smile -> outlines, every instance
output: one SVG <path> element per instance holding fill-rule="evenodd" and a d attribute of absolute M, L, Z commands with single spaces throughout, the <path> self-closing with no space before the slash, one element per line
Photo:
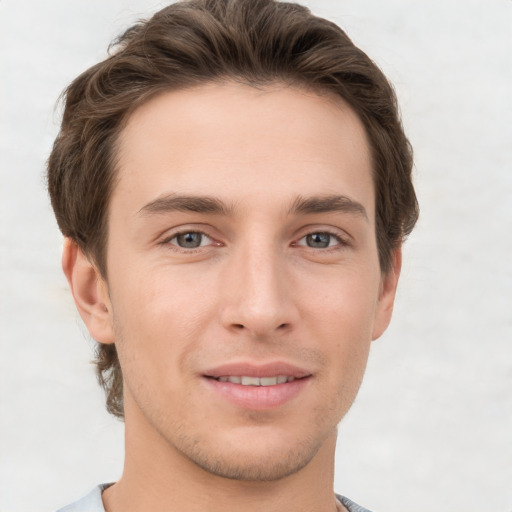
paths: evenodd
<path fill-rule="evenodd" d="M 279 384 L 283 384 L 294 381 L 296 377 L 283 375 L 279 375 L 277 376 L 262 377 L 248 376 L 221 376 L 216 379 L 220 382 L 227 382 L 235 384 L 240 384 L 244 386 L 274 386 Z"/>

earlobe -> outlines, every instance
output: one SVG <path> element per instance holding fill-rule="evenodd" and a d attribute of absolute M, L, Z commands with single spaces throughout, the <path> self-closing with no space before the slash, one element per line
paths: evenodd
<path fill-rule="evenodd" d="M 393 251 L 392 258 L 392 265 L 390 269 L 387 273 L 382 275 L 376 314 L 372 337 L 372 341 L 380 337 L 386 330 L 391 320 L 396 293 L 399 278 L 401 269 L 402 259 L 402 255 L 401 246 Z"/>
<path fill-rule="evenodd" d="M 69 238 L 65 238 L 62 257 L 62 267 L 67 279 L 77 308 L 91 336 L 100 343 L 114 343 L 114 334 L 112 318 L 112 309 L 109 297 L 107 284 L 97 269 L 84 254 L 75 241 Z"/>

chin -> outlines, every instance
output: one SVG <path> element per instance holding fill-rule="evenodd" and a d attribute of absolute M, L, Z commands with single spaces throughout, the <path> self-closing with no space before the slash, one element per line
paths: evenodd
<path fill-rule="evenodd" d="M 262 482 L 279 481 L 300 471 L 312 461 L 325 443 L 326 439 L 308 439 L 298 442 L 289 438 L 284 440 L 269 442 L 269 436 L 253 436 L 251 442 L 235 444 L 235 441 L 214 443 L 216 447 L 223 446 L 223 450 L 213 449 L 207 449 L 214 444 L 202 443 L 194 443 L 189 439 L 182 439 L 178 448 L 190 461 L 210 474 L 233 480 L 251 482 Z"/>

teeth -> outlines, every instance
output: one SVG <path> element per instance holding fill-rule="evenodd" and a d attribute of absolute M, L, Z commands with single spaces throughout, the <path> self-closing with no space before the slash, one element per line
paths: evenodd
<path fill-rule="evenodd" d="M 277 384 L 281 384 L 294 381 L 296 378 L 282 375 L 271 377 L 264 377 L 260 378 L 251 376 L 222 376 L 218 378 L 218 381 L 223 382 L 228 382 L 236 384 L 240 384 L 246 386 L 272 386 Z"/>
<path fill-rule="evenodd" d="M 241 379 L 241 384 L 247 386 L 259 386 L 260 384 L 260 380 L 258 377 L 242 376 Z"/>
<path fill-rule="evenodd" d="M 260 379 L 260 385 L 263 386 L 269 386 L 276 385 L 277 383 L 277 377 L 265 377 Z"/>

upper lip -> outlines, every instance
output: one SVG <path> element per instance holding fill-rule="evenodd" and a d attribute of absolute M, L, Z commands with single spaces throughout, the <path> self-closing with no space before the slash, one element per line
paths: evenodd
<path fill-rule="evenodd" d="M 311 372 L 305 369 L 289 363 L 283 362 L 274 362 L 262 364 L 260 363 L 235 362 L 220 365 L 208 370 L 204 372 L 204 376 L 208 377 L 217 378 L 225 376 L 249 376 L 262 378 L 263 377 L 272 377 L 282 375 L 282 376 L 293 377 L 297 379 L 310 376 Z"/>

